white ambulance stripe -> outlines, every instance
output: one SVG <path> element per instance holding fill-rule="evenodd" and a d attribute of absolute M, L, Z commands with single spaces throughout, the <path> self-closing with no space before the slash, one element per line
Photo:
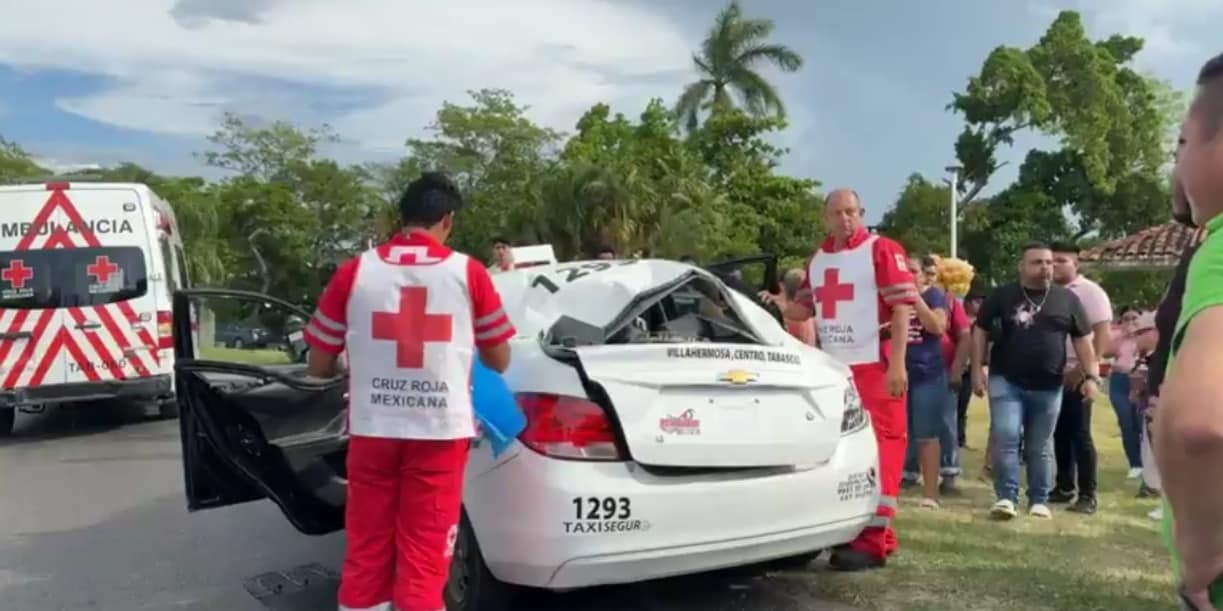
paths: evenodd
<path fill-rule="evenodd" d="M 313 320 L 306 326 L 306 331 L 318 340 L 326 344 L 333 345 L 342 345 L 344 340 L 335 336 L 329 332 L 322 330 Z"/>
<path fill-rule="evenodd" d="M 94 331 L 106 347 L 107 356 L 99 355 L 99 360 L 113 360 L 126 363 L 122 368 L 124 375 L 129 378 L 141 376 L 139 372 L 135 367 L 133 360 L 123 347 L 121 340 L 125 340 L 129 349 L 135 350 L 143 365 L 151 371 L 152 358 L 145 346 L 144 342 L 140 340 L 133 326 L 116 306 L 110 305 L 101 307 L 114 323 L 121 335 L 117 337 L 106 325 Z M 100 374 L 107 380 L 111 375 L 108 368 L 102 370 Z M 90 313 L 90 318 L 101 321 L 102 313 Z M 90 346 L 82 344 L 82 348 L 88 355 Z"/>
<path fill-rule="evenodd" d="M 111 369 L 103 363 L 114 362 L 120 365 L 119 369 L 127 379 L 139 376 L 129 358 L 124 355 L 118 344 L 104 326 L 90 331 L 76 329 L 75 322 L 70 320 L 67 327 L 70 337 L 80 349 L 98 377 L 104 380 L 116 379 Z M 74 379 L 79 377 L 82 382 L 87 378 L 86 374 L 72 365 L 77 365 L 70 356 L 67 361 L 69 369 L 69 376 Z M 99 344 L 99 348 L 95 348 L 95 342 Z M 97 339 L 90 340 L 90 335 Z"/>
<path fill-rule="evenodd" d="M 15 365 L 27 343 L 35 340 L 31 338 L 24 340 L 0 340 L 9 343 L 9 348 L 0 364 L 0 382 L 7 375 L 11 367 Z M 21 326 L 9 330 L 16 317 L 16 310 L 7 310 L 1 318 L 0 333 L 18 333 L 23 331 L 32 332 L 38 316 L 31 312 Z M 41 351 L 34 354 L 41 356 Z"/>
<path fill-rule="evenodd" d="M 346 330 L 346 326 L 342 323 L 335 321 L 328 317 L 319 310 L 316 310 L 313 316 L 313 320 L 323 327 L 338 332 L 342 332 Z"/>
<path fill-rule="evenodd" d="M 496 338 L 509 330 L 512 326 L 511 322 L 507 319 L 504 323 L 488 330 L 480 332 L 475 335 L 475 339 L 479 341 Z"/>
<path fill-rule="evenodd" d="M 473 326 L 478 329 L 497 322 L 502 318 L 505 317 L 505 313 L 503 309 L 499 309 L 494 312 L 485 316 L 476 319 Z"/>
<path fill-rule="evenodd" d="M 59 332 L 61 327 L 57 318 L 53 318 L 47 325 L 45 332 L 28 341 L 36 341 L 36 347 L 22 372 L 18 377 L 15 384 L 16 388 L 28 386 L 42 361 L 55 337 Z M 63 383 L 64 375 L 63 357 L 66 353 L 66 346 L 54 358 L 49 367 L 46 375 L 40 385 L 58 384 Z M 5 376 L 10 368 L 17 365 L 18 355 L 24 350 L 25 342 L 15 343 L 9 362 L 5 363 Z M 32 331 L 37 317 L 32 313 L 29 320 L 22 330 Z"/>

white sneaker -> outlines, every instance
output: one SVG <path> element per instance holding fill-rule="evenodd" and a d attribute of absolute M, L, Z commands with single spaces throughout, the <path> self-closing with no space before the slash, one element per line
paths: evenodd
<path fill-rule="evenodd" d="M 1032 505 L 1029 509 L 1029 515 L 1037 518 L 1048 519 L 1052 517 L 1051 509 L 1045 504 L 1038 503 Z"/>
<path fill-rule="evenodd" d="M 1143 474 L 1142 468 L 1131 468 L 1128 472 L 1127 479 L 1133 480 L 1141 478 Z"/>
<path fill-rule="evenodd" d="M 990 511 L 991 517 L 1000 520 L 1009 520 L 1017 516 L 1017 512 L 1013 502 L 1006 499 L 1000 499 L 992 507 Z"/>
<path fill-rule="evenodd" d="M 1163 510 L 1161 505 L 1147 514 L 1150 519 L 1157 521 L 1162 521 L 1163 517 Z"/>

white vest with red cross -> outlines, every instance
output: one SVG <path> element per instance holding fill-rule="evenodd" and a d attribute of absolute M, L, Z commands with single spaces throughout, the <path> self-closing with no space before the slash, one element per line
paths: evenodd
<path fill-rule="evenodd" d="M 415 261 L 410 265 L 384 262 L 375 248 L 361 255 L 347 307 L 346 344 L 350 371 L 349 428 L 350 435 L 405 439 L 445 440 L 474 437 L 475 431 L 469 384 L 475 350 L 471 299 L 467 281 L 468 257 L 455 252 L 443 259 L 429 255 L 427 246 L 391 245 L 390 261 Z"/>
<path fill-rule="evenodd" d="M 881 361 L 878 298 L 879 294 L 874 264 L 873 249 L 877 236 L 872 235 L 856 247 L 835 252 L 817 250 L 808 267 L 809 281 L 813 295 L 816 324 L 821 349 L 846 365 L 854 365 L 874 363 Z"/>

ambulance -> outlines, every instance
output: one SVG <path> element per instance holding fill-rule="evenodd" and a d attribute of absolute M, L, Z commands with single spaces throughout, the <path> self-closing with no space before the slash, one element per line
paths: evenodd
<path fill-rule="evenodd" d="M 182 239 L 172 208 L 146 185 L 126 183 L 50 182 L 36 184 L 0 185 L 0 436 L 11 435 L 16 411 L 37 412 L 54 405 L 120 399 L 156 405 L 162 417 L 174 417 L 178 412 L 173 397 L 173 343 L 171 335 L 171 298 L 174 291 L 189 285 Z"/>

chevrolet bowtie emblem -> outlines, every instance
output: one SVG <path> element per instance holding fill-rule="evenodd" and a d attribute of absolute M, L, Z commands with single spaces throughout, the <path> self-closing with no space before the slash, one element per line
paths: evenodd
<path fill-rule="evenodd" d="M 738 369 L 723 372 L 719 374 L 718 381 L 738 385 L 744 385 L 757 380 L 757 374 L 749 371 Z"/>

